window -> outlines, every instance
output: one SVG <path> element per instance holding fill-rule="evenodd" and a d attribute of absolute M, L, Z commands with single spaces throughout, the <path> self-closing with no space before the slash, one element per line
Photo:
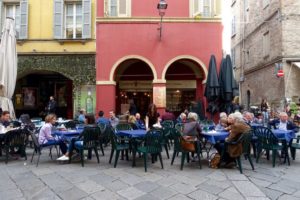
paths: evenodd
<path fill-rule="evenodd" d="M 54 30 L 54 39 L 86 39 L 91 38 L 91 0 L 72 1 L 66 0 L 54 0 L 54 24 L 53 22 Z"/>
<path fill-rule="evenodd" d="M 82 38 L 82 5 L 80 1 L 80 3 L 74 2 L 70 3 L 66 3 L 65 10 L 65 38 L 70 39 Z"/>
<path fill-rule="evenodd" d="M 263 54 L 264 58 L 268 57 L 270 52 L 270 38 L 269 31 L 268 31 L 264 33 L 263 36 Z"/>
<path fill-rule="evenodd" d="M 131 0 L 107 0 L 105 12 L 107 16 L 112 17 L 130 17 L 131 15 Z"/>
<path fill-rule="evenodd" d="M 232 50 L 231 48 L 231 52 L 232 64 L 233 68 L 237 67 L 236 66 L 235 60 L 236 56 L 236 51 L 234 47 Z"/>
<path fill-rule="evenodd" d="M 270 1 L 271 0 L 262 0 L 263 4 L 263 9 L 267 7 L 269 5 Z"/>
<path fill-rule="evenodd" d="M 0 1 L 0 25 L 1 30 L 5 20 L 7 17 L 12 18 L 14 19 L 16 31 L 16 37 L 19 39 L 25 39 L 27 38 L 27 34 L 28 14 L 28 4 L 27 0 L 23 0 L 19 1 L 13 1 L 15 2 L 9 1 Z"/>
<path fill-rule="evenodd" d="M 247 64 L 248 63 L 250 62 L 250 50 L 246 50 L 246 56 L 245 54 L 246 57 L 245 59 Z"/>
<path fill-rule="evenodd" d="M 236 17 L 235 14 L 232 18 L 231 27 L 231 34 L 233 37 L 236 33 Z"/>
<path fill-rule="evenodd" d="M 245 18 L 245 23 L 249 23 L 249 14 L 250 16 L 249 9 L 250 11 L 249 6 L 249 1 L 248 0 L 244 0 L 244 10 L 245 8 L 244 12 Z"/>
<path fill-rule="evenodd" d="M 190 0 L 190 16 L 193 17 L 198 16 L 196 15 L 201 15 L 201 17 L 212 17 L 212 6 L 213 0 Z"/>

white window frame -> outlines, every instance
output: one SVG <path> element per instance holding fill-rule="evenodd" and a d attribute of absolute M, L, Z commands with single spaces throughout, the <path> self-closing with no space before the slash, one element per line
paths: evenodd
<path fill-rule="evenodd" d="M 82 39 L 83 37 L 82 35 L 80 38 L 76 38 L 76 27 L 77 29 L 76 24 L 77 26 L 76 20 L 77 16 L 76 7 L 77 4 L 81 4 L 82 10 L 83 8 L 83 6 L 81 1 L 71 1 L 73 2 L 68 1 L 64 1 L 65 6 L 64 7 L 64 17 L 63 15 L 64 21 L 64 38 L 67 39 Z M 72 4 L 73 6 L 73 37 L 71 38 L 67 38 L 67 6 L 68 4 Z M 81 11 L 82 22 L 83 22 L 83 16 Z M 83 23 L 80 24 L 82 24 L 82 30 L 83 28 Z"/>
<path fill-rule="evenodd" d="M 131 0 L 126 0 L 126 14 L 121 14 L 119 13 L 120 1 L 122 0 L 116 0 L 117 2 L 117 14 L 116 16 L 112 16 L 110 15 L 111 5 L 111 0 L 104 0 L 104 10 L 105 8 L 104 12 L 107 18 L 108 17 L 131 17 Z"/>
<path fill-rule="evenodd" d="M 270 55 L 270 33 L 271 32 L 267 31 L 263 34 L 263 43 L 262 41 L 263 47 L 263 57 L 266 58 Z"/>
<path fill-rule="evenodd" d="M 17 26 L 15 26 L 16 30 L 17 34 L 16 32 L 16 37 L 18 37 L 20 31 L 21 25 L 20 27 L 21 23 L 20 25 L 21 21 L 21 13 L 20 2 L 16 2 L 18 1 L 14 2 L 3 2 L 3 7 L 4 7 L 3 11 L 4 11 L 2 19 L 1 17 L 2 21 L 2 24 L 4 24 L 4 22 L 7 16 L 7 6 L 13 6 L 13 17 L 15 21 L 16 15 L 16 7 L 18 4 L 19 8 L 19 26 L 17 30 Z"/>
<path fill-rule="evenodd" d="M 231 50 L 231 59 L 233 68 L 237 67 L 236 66 L 236 61 L 235 63 L 236 57 L 236 50 L 237 49 L 233 48 Z"/>
<path fill-rule="evenodd" d="M 264 9 L 269 6 L 270 2 L 270 0 L 262 0 L 262 6 L 263 4 L 262 8 Z"/>
<path fill-rule="evenodd" d="M 190 17 L 195 17 L 199 15 L 204 18 L 208 18 L 212 17 L 214 13 L 213 13 L 215 5 L 216 5 L 216 1 L 214 0 L 198 0 L 198 8 L 196 13 L 195 10 L 195 0 L 189 0 L 190 13 Z M 204 9 L 205 7 L 209 7 L 209 13 L 206 15 L 204 15 Z M 208 1 L 208 4 L 206 4 L 206 1 Z"/>
<path fill-rule="evenodd" d="M 236 15 L 234 15 L 232 16 L 231 25 L 231 37 L 235 36 L 236 34 Z"/>

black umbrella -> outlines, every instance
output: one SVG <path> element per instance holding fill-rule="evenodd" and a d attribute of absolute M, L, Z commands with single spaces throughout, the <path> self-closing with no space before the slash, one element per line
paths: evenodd
<path fill-rule="evenodd" d="M 234 77 L 233 69 L 231 59 L 229 55 L 228 55 L 225 57 L 227 58 L 222 60 L 221 68 L 220 73 L 220 80 L 219 78 L 221 89 L 221 104 L 223 104 L 222 108 L 223 107 L 225 107 L 225 111 L 228 113 L 232 112 L 232 101 L 234 97 L 239 95 L 239 91 L 238 85 Z"/>
<path fill-rule="evenodd" d="M 210 61 L 209 64 L 209 69 L 207 77 L 206 86 L 204 95 L 207 99 L 208 103 L 209 103 L 207 111 L 212 114 L 212 115 L 218 111 L 218 107 L 216 103 L 216 101 L 219 97 L 220 93 L 220 88 L 218 76 L 216 66 L 216 60 L 214 55 L 211 55 Z"/>

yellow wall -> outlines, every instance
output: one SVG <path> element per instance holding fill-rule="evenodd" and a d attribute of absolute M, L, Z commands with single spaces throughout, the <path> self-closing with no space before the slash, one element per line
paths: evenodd
<path fill-rule="evenodd" d="M 62 43 L 58 41 L 54 40 L 53 33 L 53 0 L 28 0 L 29 7 L 28 12 L 28 39 L 24 41 L 19 41 L 17 47 L 18 53 L 77 53 L 95 53 L 96 49 L 95 42 L 95 16 L 96 0 L 92 0 L 92 17 L 91 21 L 92 27 L 91 34 L 92 32 L 92 39 L 86 40 L 85 39 L 85 43 L 73 41 L 71 42 L 69 41 Z"/>

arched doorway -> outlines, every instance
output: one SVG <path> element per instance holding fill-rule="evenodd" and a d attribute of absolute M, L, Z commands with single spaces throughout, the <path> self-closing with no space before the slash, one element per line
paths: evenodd
<path fill-rule="evenodd" d="M 114 73 L 114 80 L 117 84 L 116 91 L 116 112 L 122 114 L 126 113 L 128 110 L 130 101 L 133 101 L 137 107 L 138 112 L 140 112 L 143 116 L 146 114 L 148 105 L 152 102 L 152 83 L 154 78 L 152 70 L 150 66 L 144 61 L 136 58 L 131 58 L 133 59 L 128 59 L 120 63 L 117 67 Z"/>
<path fill-rule="evenodd" d="M 56 72 L 43 70 L 39 71 L 33 71 L 21 74 L 18 75 L 15 92 L 14 99 L 14 103 L 17 117 L 24 113 L 28 113 L 32 117 L 45 117 L 45 108 L 49 100 L 49 96 L 54 96 L 57 103 L 56 113 L 58 117 L 69 118 L 67 119 L 73 118 L 73 81 L 70 79 Z"/>
<path fill-rule="evenodd" d="M 206 76 L 205 66 L 201 66 L 199 63 L 194 60 L 186 58 L 181 58 L 176 60 L 170 64 L 165 73 L 166 85 L 166 108 L 178 115 L 185 109 L 191 110 L 195 111 L 193 107 L 196 104 L 201 105 L 202 108 L 200 112 L 198 109 L 197 113 L 202 117 L 204 116 L 203 101 L 202 102 L 203 94 L 203 82 L 205 82 Z"/>

